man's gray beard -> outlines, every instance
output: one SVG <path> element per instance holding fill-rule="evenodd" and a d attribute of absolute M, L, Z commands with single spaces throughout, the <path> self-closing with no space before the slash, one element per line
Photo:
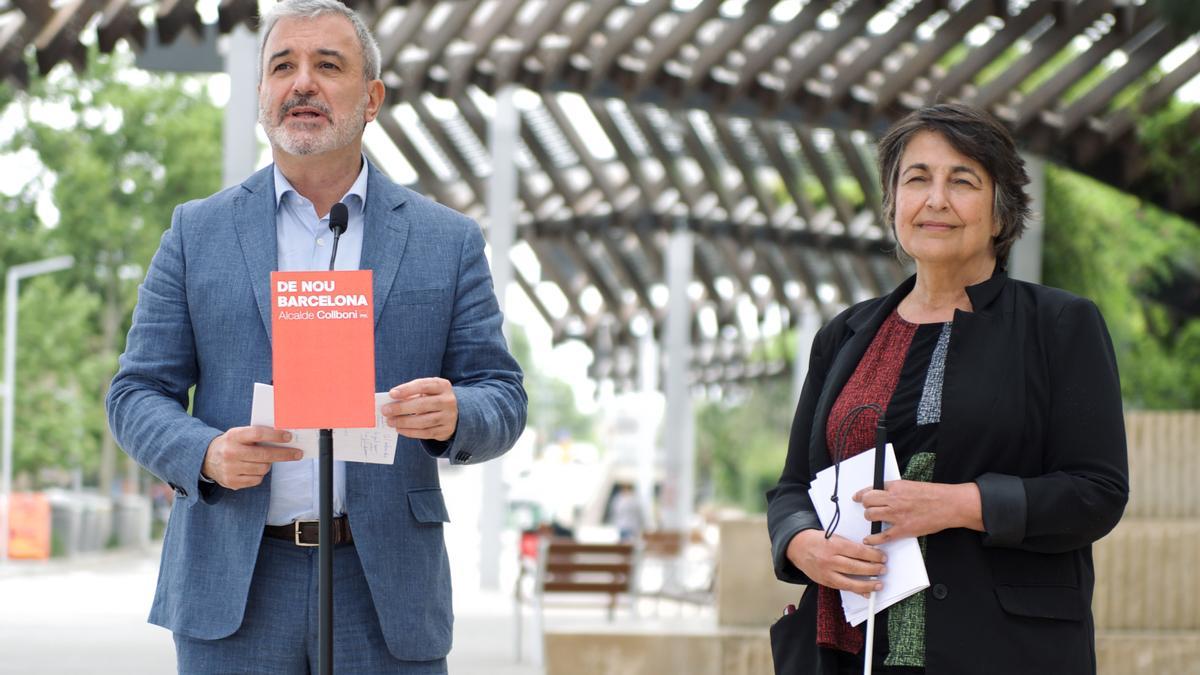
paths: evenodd
<path fill-rule="evenodd" d="M 360 137 L 365 126 L 364 117 L 369 96 L 364 95 L 352 113 L 333 123 L 330 128 L 316 135 L 304 134 L 293 137 L 287 128 L 284 120 L 277 124 L 270 124 L 270 112 L 260 103 L 259 120 L 272 144 L 290 154 L 299 156 L 319 154 L 344 147 Z"/>

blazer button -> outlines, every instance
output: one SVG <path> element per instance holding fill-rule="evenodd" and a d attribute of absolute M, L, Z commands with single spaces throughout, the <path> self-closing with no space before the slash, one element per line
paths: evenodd
<path fill-rule="evenodd" d="M 944 600 L 948 594 L 948 588 L 943 584 L 939 583 L 932 586 L 931 593 L 934 598 L 938 600 Z"/>
<path fill-rule="evenodd" d="M 472 455 L 464 451 L 459 451 L 455 458 L 457 462 L 462 463 L 467 463 Z"/>

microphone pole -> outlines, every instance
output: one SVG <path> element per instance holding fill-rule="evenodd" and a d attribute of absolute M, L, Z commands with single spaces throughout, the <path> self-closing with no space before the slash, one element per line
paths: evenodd
<path fill-rule="evenodd" d="M 319 652 L 318 667 L 320 675 L 332 675 L 333 671 L 333 498 L 333 444 L 332 429 L 319 429 L 319 624 Z M 344 203 L 338 202 L 333 205 L 329 214 L 329 226 L 334 236 L 329 267 L 329 271 L 334 271 L 339 239 L 348 226 L 348 210 Z"/>
<path fill-rule="evenodd" d="M 876 434 L 876 445 L 874 458 L 873 479 L 873 490 L 884 490 L 884 476 L 886 437 L 887 433 L 884 416 L 881 412 L 877 417 Z M 876 591 L 871 590 L 868 601 L 868 619 L 865 642 L 864 661 L 864 675 L 869 675 L 873 669 L 873 645 L 874 641 Z M 879 534 L 882 530 L 882 521 L 872 521 L 871 526 L 871 534 Z"/>

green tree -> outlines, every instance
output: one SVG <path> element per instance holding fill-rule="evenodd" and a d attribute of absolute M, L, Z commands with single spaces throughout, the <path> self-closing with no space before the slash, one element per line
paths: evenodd
<path fill-rule="evenodd" d="M 53 184 L 51 195 L 58 222 L 29 221 L 32 236 L 23 245 L 13 237 L 0 238 L 0 254 L 10 263 L 6 250 L 73 255 L 77 265 L 54 280 L 58 292 L 43 284 L 41 301 L 54 316 L 68 308 L 87 330 L 71 325 L 54 325 L 52 334 L 62 338 L 57 356 L 44 349 L 39 363 L 33 353 L 23 371 L 46 379 L 42 396 L 67 400 L 75 390 L 79 399 L 61 405 L 85 410 L 82 438 L 74 440 L 81 449 L 63 453 L 54 449 L 65 443 L 47 429 L 37 432 L 25 428 L 30 446 L 18 450 L 26 461 L 95 464 L 88 456 L 98 448 L 101 489 L 107 490 L 115 472 L 116 449 L 101 416 L 94 423 L 123 345 L 139 282 L 177 203 L 213 193 L 220 186 L 220 113 L 197 78 L 149 74 L 133 69 L 128 54 L 101 56 L 93 49 L 84 76 L 61 67 L 32 84 L 28 93 L 17 95 L 11 105 L 21 106 L 26 124 L 11 141 L 9 151 L 28 149 L 34 151 L 45 171 L 25 190 L 31 197 L 40 185 Z M 46 397 L 22 415 L 22 423 L 51 408 Z M 49 120 L 45 110 L 63 111 L 59 119 Z"/>
<path fill-rule="evenodd" d="M 530 342 L 524 330 L 517 327 L 510 333 L 510 349 L 524 371 L 524 385 L 529 399 L 527 427 L 536 431 L 539 437 L 538 447 L 564 433 L 575 441 L 595 441 L 595 421 L 593 416 L 586 415 L 578 409 L 572 387 L 565 380 L 547 375 L 534 364 Z"/>
<path fill-rule="evenodd" d="M 737 394 L 701 404 L 696 411 L 696 437 L 697 479 L 704 493 L 710 491 L 717 502 L 735 505 L 750 512 L 762 512 L 766 505 L 764 493 L 777 482 L 783 467 L 794 409 L 790 384 L 786 378 L 776 378 L 751 384 Z"/>
<path fill-rule="evenodd" d="M 1147 204 L 1138 199 L 1063 168 L 1047 165 L 1044 264 L 1045 283 L 1075 292 L 1095 300 L 1104 315 L 1114 342 L 1126 405 L 1135 408 L 1168 409 L 1200 407 L 1200 317 L 1176 311 L 1160 300 L 1159 292 L 1177 281 L 1200 278 L 1200 226 Z"/>
<path fill-rule="evenodd" d="M 82 286 L 68 286 L 52 274 L 24 281 L 20 288 L 17 374 L 18 390 L 14 410 L 21 411 L 14 429 L 14 467 L 17 474 L 34 474 L 42 467 L 78 468 L 89 474 L 97 471 L 99 458 L 96 452 L 86 452 L 105 429 L 104 413 L 89 388 L 109 371 L 107 360 L 80 350 L 95 342 L 92 320 L 99 307 L 99 297 Z"/>

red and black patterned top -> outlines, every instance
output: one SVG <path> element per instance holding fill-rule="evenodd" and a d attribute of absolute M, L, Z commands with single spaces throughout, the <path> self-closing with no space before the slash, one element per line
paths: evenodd
<path fill-rule="evenodd" d="M 872 412 L 865 412 L 852 419 L 846 429 L 842 428 L 853 410 L 863 404 L 875 404 L 884 409 L 889 441 L 895 449 L 902 474 L 915 453 L 936 451 L 936 432 L 940 418 L 942 385 L 952 323 L 913 324 L 893 312 L 882 324 L 831 408 L 826 429 L 826 439 L 831 461 L 845 460 L 874 446 L 876 418 Z M 838 591 L 821 586 L 818 597 L 817 644 L 852 654 L 861 654 L 864 641 L 864 626 L 852 627 L 845 620 Z M 887 629 L 876 628 L 875 654 L 881 664 L 888 654 Z M 881 612 L 876 626 L 887 626 L 886 613 Z M 838 434 L 844 435 L 842 446 L 838 445 Z"/>

